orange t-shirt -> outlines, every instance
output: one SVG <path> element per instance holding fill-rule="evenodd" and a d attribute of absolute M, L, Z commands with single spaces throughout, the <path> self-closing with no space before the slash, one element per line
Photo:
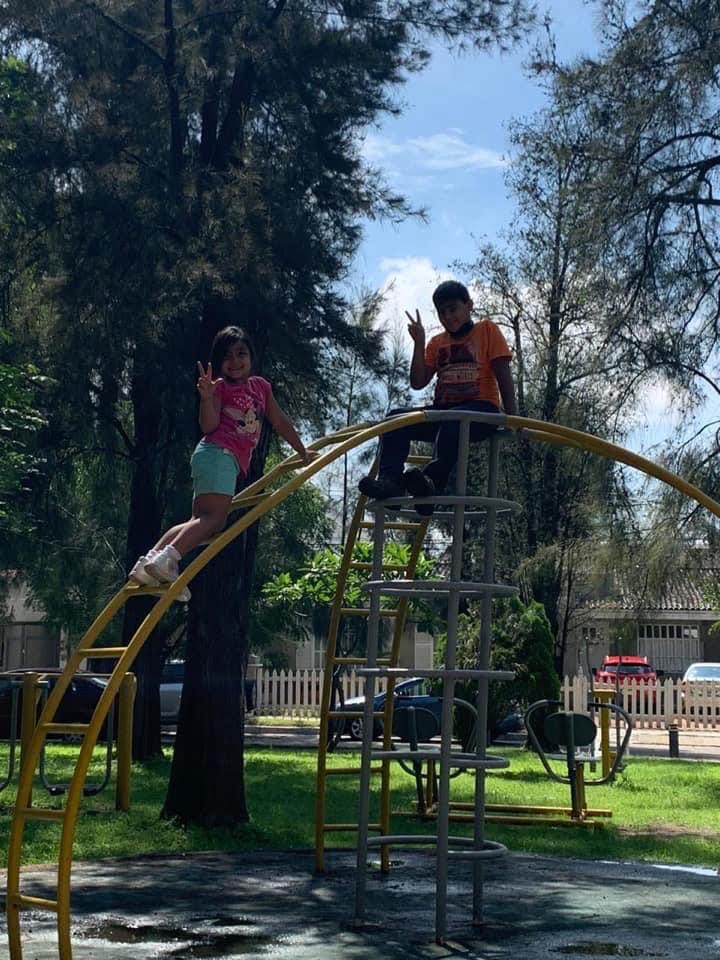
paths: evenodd
<path fill-rule="evenodd" d="M 425 348 L 425 363 L 437 376 L 434 399 L 436 405 L 458 405 L 464 402 L 480 400 L 490 402 L 499 407 L 500 403 L 497 381 L 490 362 L 499 358 L 511 358 L 512 354 L 501 331 L 493 321 L 485 319 L 473 324 L 471 330 L 462 338 L 452 337 L 445 331 L 431 338 Z"/>

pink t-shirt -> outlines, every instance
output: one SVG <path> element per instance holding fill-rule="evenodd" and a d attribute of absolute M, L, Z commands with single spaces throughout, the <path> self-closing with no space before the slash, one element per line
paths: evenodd
<path fill-rule="evenodd" d="M 203 437 L 204 441 L 220 446 L 228 450 L 234 455 L 243 474 L 247 474 L 251 458 L 260 436 L 267 403 L 272 391 L 270 383 L 262 377 L 252 375 L 245 383 L 231 384 L 221 380 L 216 390 L 221 403 L 220 422 L 217 428 Z"/>

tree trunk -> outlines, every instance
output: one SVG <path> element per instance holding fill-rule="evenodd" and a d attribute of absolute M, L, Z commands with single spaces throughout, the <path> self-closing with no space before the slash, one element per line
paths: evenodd
<path fill-rule="evenodd" d="M 132 390 L 135 419 L 135 442 L 127 539 L 127 569 L 159 539 L 162 509 L 158 499 L 156 478 L 158 474 L 157 452 L 160 427 L 160 399 L 150 377 L 139 373 L 133 379 Z M 161 751 L 159 685 L 162 666 L 162 635 L 156 629 L 146 642 L 134 664 L 138 684 L 134 712 L 133 737 L 133 760 L 143 761 L 159 755 Z M 140 597 L 130 601 L 125 607 L 123 625 L 123 644 L 127 645 L 138 627 L 155 602 L 153 597 Z"/>
<path fill-rule="evenodd" d="M 193 581 L 192 588 L 185 673 L 170 780 L 162 816 L 208 828 L 233 826 L 249 819 L 244 787 L 244 725 L 245 711 L 244 682 L 249 650 L 248 620 L 259 525 L 255 524 L 223 550 Z M 248 483 L 261 475 L 270 433 L 266 429 L 254 456 Z"/>

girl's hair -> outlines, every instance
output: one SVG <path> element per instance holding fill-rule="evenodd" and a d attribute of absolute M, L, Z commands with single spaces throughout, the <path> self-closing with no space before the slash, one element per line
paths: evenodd
<path fill-rule="evenodd" d="M 212 343 L 210 360 L 212 364 L 214 376 L 219 376 L 221 367 L 229 349 L 236 343 L 242 343 L 247 347 L 250 354 L 251 364 L 255 362 L 255 353 L 251 341 L 243 329 L 237 326 L 227 326 L 217 333 Z"/>

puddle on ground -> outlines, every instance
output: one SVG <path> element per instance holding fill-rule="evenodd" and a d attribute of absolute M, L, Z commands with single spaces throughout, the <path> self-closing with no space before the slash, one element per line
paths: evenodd
<path fill-rule="evenodd" d="M 616 943 L 590 942 L 581 942 L 560 947 L 554 948 L 554 952 L 565 954 L 579 954 L 592 956 L 635 957 L 656 957 L 665 956 L 665 954 L 644 950 L 640 948 Z"/>
<path fill-rule="evenodd" d="M 131 944 L 147 943 L 170 944 L 179 943 L 178 947 L 170 951 L 167 955 L 178 960 L 195 960 L 195 958 L 217 958 L 255 952 L 258 947 L 270 946 L 272 938 L 254 933 L 250 934 L 241 933 L 237 931 L 222 933 L 209 929 L 205 930 L 182 927 L 175 928 L 159 924 L 147 925 L 124 924 L 117 921 L 109 921 L 85 928 L 78 933 L 82 938 L 103 940 L 110 943 Z M 238 927 L 237 918 L 222 925 Z"/>

